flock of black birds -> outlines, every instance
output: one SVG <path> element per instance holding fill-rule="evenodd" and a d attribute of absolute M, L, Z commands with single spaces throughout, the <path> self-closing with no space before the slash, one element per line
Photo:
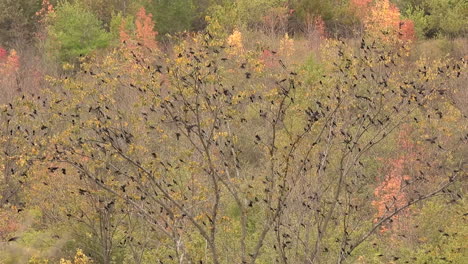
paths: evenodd
<path fill-rule="evenodd" d="M 252 74 L 253 65 L 246 61 L 234 66 L 230 64 L 231 59 L 222 55 L 226 46 L 214 47 L 207 45 L 197 50 L 190 48 L 176 56 L 189 58 L 186 65 L 146 65 L 145 59 L 132 52 L 136 64 L 146 69 L 151 79 L 159 79 L 163 75 L 172 75 L 176 84 L 161 81 L 158 87 L 141 86 L 131 81 L 128 85 L 143 96 L 152 96 L 151 104 L 139 112 L 148 131 L 141 133 L 141 126 L 124 127 L 121 122 L 127 118 L 115 105 L 101 105 L 96 101 L 74 107 L 75 111 L 69 114 L 58 109 L 73 95 L 66 91 L 55 99 L 49 99 L 44 96 L 31 95 L 36 107 L 24 113 L 17 113 L 14 105 L 10 103 L 4 110 L 9 137 L 21 135 L 32 146 L 52 151 L 53 159 L 41 152 L 38 156 L 31 156 L 29 164 L 40 161 L 61 163 L 65 166 L 50 166 L 47 171 L 66 175 L 77 174 L 91 188 L 102 188 L 123 201 L 151 224 L 151 229 L 169 233 L 183 227 L 174 223 L 180 219 L 186 219 L 185 225 L 192 225 L 214 247 L 219 215 L 221 185 L 231 192 L 241 210 L 266 208 L 266 224 L 261 231 L 278 233 L 278 239 L 271 247 L 279 253 L 282 262 L 288 263 L 287 250 L 292 250 L 299 245 L 290 232 L 309 227 L 312 222 L 304 221 L 297 225 L 281 222 L 287 212 L 292 213 L 298 204 L 318 221 L 314 257 L 331 252 L 330 246 L 321 245 L 329 223 L 338 222 L 337 207 L 345 208 L 346 216 L 360 213 L 364 205 L 346 202 L 340 197 L 356 195 L 368 178 L 362 157 L 408 119 L 418 123 L 424 118 L 445 118 L 438 106 L 431 108 L 427 98 L 432 95 L 445 96 L 448 90 L 432 85 L 427 76 L 428 67 L 423 66 L 414 80 L 402 80 L 398 88 L 392 84 L 402 56 L 394 51 L 380 52 L 374 42 L 370 45 L 363 39 L 360 45 L 360 55 L 350 56 L 338 46 L 337 54 L 340 59 L 334 63 L 334 74 L 320 78 L 317 86 L 333 91 L 301 109 L 303 130 L 299 132 L 288 131 L 289 115 L 299 99 L 297 90 L 303 88 L 297 72 L 288 70 L 283 60 L 277 58 L 281 78 L 261 80 L 274 86 L 280 93 L 272 99 L 258 90 L 247 96 L 239 94 L 240 86 L 261 77 Z M 197 221 L 190 208 L 196 187 L 173 177 L 174 173 L 189 167 L 188 157 L 175 156 L 164 157 L 155 150 L 135 155 L 128 152 L 131 145 L 139 144 L 140 134 L 155 135 L 149 142 L 154 145 L 160 136 L 156 131 L 161 126 L 173 130 L 174 140 L 168 140 L 168 145 L 189 148 L 206 160 L 200 163 L 207 176 L 206 185 L 210 187 L 212 203 L 203 220 Z M 381 226 L 393 222 L 393 216 L 416 203 L 439 194 L 452 192 L 449 188 L 459 176 L 451 176 L 450 180 L 443 183 L 443 188 L 424 194 L 413 188 L 413 196 L 403 208 L 395 208 L 393 203 L 386 205 L 387 211 L 365 236 L 354 234 L 349 224 L 345 224 L 342 238 L 337 238 L 340 263 L 352 254 L 354 250 Z M 255 181 L 253 175 L 247 189 L 227 182 L 226 173 L 245 173 L 249 168 L 247 152 L 253 152 L 258 160 L 271 164 L 272 171 L 261 179 L 262 193 L 250 184 Z M 318 189 L 309 183 L 300 188 L 302 194 L 291 200 L 296 181 L 307 172 L 322 175 L 338 174 L 339 182 L 335 188 L 336 196 L 326 196 L 329 185 Z M 54 134 L 54 128 L 67 123 L 80 128 L 63 145 L 45 146 L 38 139 Z M 214 84 L 209 77 L 218 76 L 225 66 L 240 69 L 245 80 L 238 79 L 239 84 L 232 85 L 219 77 Z M 48 115 L 54 110 L 61 120 L 48 123 L 44 120 L 29 128 L 22 120 L 12 123 L 15 114 L 36 121 L 41 113 Z M 448 80 L 453 72 L 456 78 L 461 77 L 461 66 L 457 63 L 436 68 L 442 82 Z M 120 183 L 112 186 L 101 171 L 91 172 L 92 160 L 99 161 L 105 159 L 104 175 L 114 175 Z M 253 137 L 253 145 L 236 144 L 230 129 L 242 132 L 253 130 L 245 137 Z M 435 135 L 423 140 L 441 150 L 448 151 L 439 136 Z M 280 130 L 288 136 L 289 144 L 280 149 L 276 137 Z M 115 198 L 103 203 L 103 210 L 111 212 L 120 204 Z M 405 184 L 413 186 L 429 181 L 421 170 L 420 176 Z M 258 258 L 263 240 L 259 240 L 259 245 L 247 254 L 253 262 Z M 393 261 L 412 263 L 415 259 L 379 254 Z M 447 168 L 442 165 L 437 168 L 442 173 L 452 170 L 452 175 L 463 174 L 460 168 Z M 77 190 L 80 196 L 93 196 L 93 190 L 82 187 Z M 256 107 L 258 117 L 241 112 L 249 107 Z M 422 108 L 428 113 L 425 117 L 414 116 L 415 111 Z M 134 236 L 127 235 L 120 245 L 133 242 Z M 101 78 L 93 70 L 83 72 L 94 78 Z M 96 118 L 97 125 L 88 126 L 85 121 Z M 360 67 L 359 74 L 350 74 L 351 67 Z M 216 138 L 216 132 L 227 132 L 229 136 Z M 314 165 L 313 150 L 320 149 Z M 356 173 L 356 179 L 348 180 L 350 171 Z M 341 154 L 329 154 L 327 148 L 332 148 Z M 439 229 L 442 237 L 450 237 L 449 233 Z M 337 156 L 342 158 L 342 165 L 332 159 Z M 108 85 L 106 80 L 98 79 L 99 85 Z M 113 155 L 120 157 L 124 162 L 117 163 Z M 93 147 L 91 152 L 84 150 L 84 145 Z M 262 145 L 269 150 L 265 153 L 259 151 Z M 15 242 L 20 237 L 11 237 L 8 242 Z M 183 198 L 177 199 L 175 194 L 181 192 Z M 244 256 L 241 263 L 251 263 Z M 251 127 L 256 125 L 262 126 L 263 130 Z M 466 143 L 468 135 L 459 141 Z M 241 202 L 239 197 L 245 197 L 246 202 Z M 176 256 L 168 255 L 169 262 Z M 20 101 L 29 99 L 23 96 Z"/>

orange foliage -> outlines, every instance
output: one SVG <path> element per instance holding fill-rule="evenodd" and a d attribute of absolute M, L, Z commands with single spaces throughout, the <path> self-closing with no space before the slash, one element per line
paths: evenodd
<path fill-rule="evenodd" d="M 16 232 L 20 227 L 18 216 L 17 208 L 15 207 L 10 208 L 12 209 L 4 209 L 0 210 L 0 238 L 3 242 L 10 238 L 12 233 Z"/>
<path fill-rule="evenodd" d="M 324 21 L 322 17 L 320 16 L 319 16 L 314 19 L 314 27 L 317 32 L 318 32 L 320 39 L 325 39 L 327 35 L 326 32 L 326 26 Z"/>
<path fill-rule="evenodd" d="M 408 203 L 408 198 L 403 188 L 411 178 L 410 176 L 405 174 L 405 169 L 411 165 L 415 155 L 415 146 L 409 138 L 409 128 L 404 128 L 399 135 L 399 140 L 400 154 L 396 159 L 391 159 L 384 161 L 389 165 L 389 170 L 383 181 L 378 185 L 374 191 L 375 200 L 371 203 L 377 210 L 375 222 L 376 222 L 381 218 L 388 216 L 396 210 L 404 206 Z M 397 226 L 401 213 L 392 217 L 393 222 L 392 227 Z M 382 225 L 381 232 L 387 231 L 390 227 L 390 225 Z"/>
<path fill-rule="evenodd" d="M 5 60 L 8 54 L 6 50 L 0 47 L 0 62 L 4 60 L 4 58 Z"/>
<path fill-rule="evenodd" d="M 132 27 L 127 27 L 125 19 L 120 26 L 119 36 L 122 46 L 122 54 L 127 58 L 127 62 L 124 67 L 130 72 L 136 73 L 134 68 L 142 62 L 151 63 L 149 62 L 157 57 L 150 55 L 158 50 L 158 44 L 156 40 L 157 32 L 153 30 L 154 24 L 151 14 L 147 14 L 144 8 L 142 8 L 138 11 L 135 23 L 135 32 L 128 32 L 127 29 Z"/>
<path fill-rule="evenodd" d="M 354 7 L 361 8 L 365 8 L 369 6 L 369 4 L 373 1 L 371 0 L 351 0 L 351 5 Z"/>
<path fill-rule="evenodd" d="M 358 18 L 363 19 L 369 13 L 370 5 L 372 1 L 373 0 L 351 0 L 350 2 L 351 10 L 355 13 Z"/>
<path fill-rule="evenodd" d="M 20 64 L 18 55 L 15 50 L 10 50 L 9 54 L 5 49 L 0 49 L 0 101 L 8 100 L 16 91 L 20 91 L 22 89 L 18 86 L 18 82 L 20 81 L 18 72 Z M 1 220 L 0 223 L 1 226 Z"/>
<path fill-rule="evenodd" d="M 127 22 L 123 21 L 120 26 L 119 35 L 120 41 L 128 46 L 130 44 L 127 42 L 131 41 L 131 39 L 130 35 L 126 30 L 126 23 Z"/>
<path fill-rule="evenodd" d="M 260 61 L 268 68 L 272 68 L 276 66 L 277 64 L 275 59 L 274 56 L 273 52 L 267 49 L 264 49 L 260 57 Z"/>
<path fill-rule="evenodd" d="M 381 0 L 376 2 L 374 6 L 371 7 L 370 12 L 363 20 L 366 31 L 373 36 L 381 38 L 388 41 L 394 39 L 395 33 L 399 30 L 400 17 L 400 13 L 398 8 L 387 0 Z"/>
<path fill-rule="evenodd" d="M 46 22 L 47 18 L 49 15 L 54 13 L 54 9 L 53 5 L 48 1 L 50 0 L 43 0 L 42 3 L 41 9 L 34 14 L 38 17 L 37 18 L 39 23 L 42 27 L 42 30 L 38 30 L 35 34 L 37 38 L 41 40 L 45 40 L 47 36 L 46 29 L 45 31 Z"/>
<path fill-rule="evenodd" d="M 142 8 L 138 11 L 135 23 L 136 29 L 134 34 L 126 31 L 126 26 L 125 21 L 121 23 L 119 35 L 121 42 L 128 48 L 133 51 L 139 50 L 138 46 L 139 47 L 143 47 L 150 50 L 154 50 L 157 49 L 157 43 L 156 39 L 157 33 L 154 29 L 154 23 L 152 19 L 152 14 L 147 14 L 144 8 Z"/>
<path fill-rule="evenodd" d="M 42 8 L 34 14 L 40 18 L 39 21 L 43 22 L 43 21 L 48 14 L 54 12 L 54 8 L 52 4 L 48 1 L 50 0 L 43 0 L 42 3 Z"/>
<path fill-rule="evenodd" d="M 124 21 L 123 20 L 120 26 L 119 33 L 119 35 L 120 41 L 125 44 L 131 40 L 130 34 L 126 31 L 126 22 Z"/>
<path fill-rule="evenodd" d="M 8 53 L 5 49 L 0 48 L 0 74 L 3 76 L 8 76 L 12 75 L 18 71 L 20 65 L 19 61 L 19 57 L 16 52 L 15 50 L 11 50 L 9 54 Z"/>
<path fill-rule="evenodd" d="M 377 199 L 372 202 L 378 211 L 376 221 L 380 218 L 385 216 L 400 208 L 408 202 L 405 195 L 401 190 L 402 187 L 405 180 L 409 180 L 409 176 L 403 175 L 404 169 L 405 161 L 404 157 L 400 157 L 396 159 L 390 159 L 388 162 L 391 168 L 386 176 L 384 181 L 375 189 L 374 194 Z M 381 232 L 387 231 L 387 226 L 382 226 Z M 395 221 L 398 217 L 394 215 L 393 220 Z"/>
<path fill-rule="evenodd" d="M 414 40 L 416 39 L 416 35 L 415 30 L 414 23 L 413 21 L 409 19 L 404 19 L 406 20 L 402 20 L 399 25 L 400 25 L 399 29 L 400 33 L 400 39 L 405 40 L 403 41 Z"/>
<path fill-rule="evenodd" d="M 143 46 L 144 46 L 151 49 L 156 49 L 157 47 L 156 39 L 157 34 L 158 33 L 154 31 L 154 23 L 152 19 L 152 14 L 146 14 L 145 8 L 141 8 L 137 14 L 136 23 L 135 21 L 136 27 L 136 36 L 138 40 L 142 42 Z"/>
<path fill-rule="evenodd" d="M 370 0 L 351 0 L 351 8 L 358 18 L 362 20 L 366 32 L 372 36 L 387 42 L 391 42 L 400 39 L 405 41 L 414 40 L 415 36 L 414 23 L 410 19 L 400 20 L 400 10 L 388 0 L 378 0 L 374 3 Z"/>

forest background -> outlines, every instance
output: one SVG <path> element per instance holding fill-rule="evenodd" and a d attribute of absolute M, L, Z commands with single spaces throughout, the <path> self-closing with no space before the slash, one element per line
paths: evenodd
<path fill-rule="evenodd" d="M 468 2 L 464 0 L 66 0 L 0 0 L 0 263 L 107 263 L 468 263 L 466 183 L 468 124 L 467 58 Z"/>

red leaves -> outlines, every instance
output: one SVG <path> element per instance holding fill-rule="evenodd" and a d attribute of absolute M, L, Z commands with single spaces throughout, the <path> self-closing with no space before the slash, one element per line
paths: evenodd
<path fill-rule="evenodd" d="M 7 56 L 7 54 L 8 54 L 6 50 L 0 47 L 0 62 L 4 60 Z"/>

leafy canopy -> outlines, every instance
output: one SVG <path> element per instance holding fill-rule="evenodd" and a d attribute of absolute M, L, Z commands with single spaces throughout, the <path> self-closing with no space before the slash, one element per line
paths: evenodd
<path fill-rule="evenodd" d="M 95 50 L 100 48 L 104 48 L 108 46 L 110 39 L 110 34 L 103 29 L 102 24 L 95 16 L 82 5 L 78 3 L 74 3 L 62 2 L 57 8 L 55 12 L 51 13 L 48 18 L 49 25 L 47 29 L 49 37 L 48 44 L 48 51 L 55 54 L 59 60 L 66 62 L 71 62 L 81 55 L 86 55 Z"/>

